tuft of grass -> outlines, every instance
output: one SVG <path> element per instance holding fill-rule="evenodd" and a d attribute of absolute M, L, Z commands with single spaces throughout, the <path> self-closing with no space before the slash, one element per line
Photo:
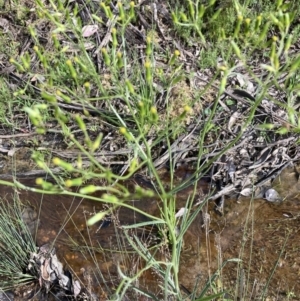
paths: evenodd
<path fill-rule="evenodd" d="M 34 240 L 28 228 L 22 218 L 22 207 L 17 195 L 15 195 L 13 203 L 8 203 L 5 199 L 1 198 L 0 215 L 0 272 L 1 290 L 4 291 L 24 284 L 36 280 L 36 276 L 25 272 L 29 263 L 30 254 L 37 251 Z"/>

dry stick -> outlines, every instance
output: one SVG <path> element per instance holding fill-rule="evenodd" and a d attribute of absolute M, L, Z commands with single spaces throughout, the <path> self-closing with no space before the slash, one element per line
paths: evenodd
<path fill-rule="evenodd" d="M 39 133 L 35 132 L 31 132 L 29 133 L 18 134 L 6 135 L 0 135 L 0 139 L 7 139 L 14 138 L 23 137 L 27 137 L 36 135 L 40 135 Z"/>
<path fill-rule="evenodd" d="M 102 48 L 106 46 L 109 41 L 111 37 L 111 30 L 115 25 L 117 22 L 118 17 L 115 15 L 112 19 L 107 22 L 107 28 L 108 28 L 107 32 L 105 36 L 102 40 L 99 46 L 95 51 L 93 55 L 94 57 L 100 52 Z"/>

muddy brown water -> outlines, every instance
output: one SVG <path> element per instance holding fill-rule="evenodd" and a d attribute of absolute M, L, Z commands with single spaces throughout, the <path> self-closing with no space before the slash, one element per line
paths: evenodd
<path fill-rule="evenodd" d="M 292 295 L 295 300 L 300 300 L 300 253 L 300 183 L 293 169 L 286 169 L 273 184 L 285 199 L 281 204 L 273 204 L 261 199 L 254 200 L 246 199 L 227 199 L 224 208 L 224 216 L 220 216 L 215 213 L 213 203 L 209 202 L 191 225 L 184 237 L 184 244 L 180 260 L 180 283 L 185 291 L 192 291 L 198 284 L 198 293 L 206 281 L 227 259 L 239 258 L 243 261 L 239 264 L 231 262 L 224 267 L 215 283 L 216 289 L 226 289 L 230 296 L 234 296 L 238 299 L 259 300 L 264 292 L 264 296 L 270 300 L 285 300 Z M 148 220 L 144 216 L 123 208 L 118 210 L 114 216 L 91 227 L 86 227 L 86 220 L 96 213 L 107 208 L 100 203 L 61 195 L 42 195 L 26 191 L 20 191 L 20 199 L 34 209 L 31 218 L 36 221 L 36 211 L 40 217 L 36 236 L 37 246 L 53 242 L 59 258 L 82 282 L 83 286 L 95 293 L 100 300 L 106 300 L 109 294 L 114 291 L 120 280 L 117 269 L 118 264 L 124 274 L 133 275 L 143 267 L 143 263 L 128 244 L 120 226 Z M 136 285 L 145 290 L 149 290 L 158 295 L 163 281 L 155 270 L 151 269 L 142 275 Z M 136 231 L 137 235 L 146 246 L 153 246 L 162 242 L 156 229 L 148 227 Z M 133 205 L 151 214 L 158 215 L 158 200 L 152 199 L 132 200 Z M 188 188 L 176 196 L 178 209 L 183 207 L 193 188 Z M 155 257 L 164 261 L 168 255 L 168 246 L 162 244 L 155 252 Z M 0 196 L 11 198 L 12 188 L 0 186 Z M 151 184 L 137 178 L 127 185 L 137 184 L 149 188 Z M 197 191 L 208 192 L 208 183 L 200 180 Z M 187 172 L 177 174 L 177 181 L 187 176 Z M 25 180 L 24 185 L 33 186 L 34 180 Z"/>

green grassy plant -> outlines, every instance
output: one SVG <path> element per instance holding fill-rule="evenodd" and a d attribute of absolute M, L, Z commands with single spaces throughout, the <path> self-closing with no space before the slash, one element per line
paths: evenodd
<path fill-rule="evenodd" d="M 176 300 L 183 300 L 178 277 L 183 236 L 201 208 L 191 210 L 198 180 L 207 172 L 216 160 L 238 142 L 247 127 L 252 124 L 256 111 L 264 98 L 272 99 L 266 92 L 273 86 L 283 89 L 278 80 L 283 73 L 288 73 L 285 84 L 290 90 L 290 102 L 278 104 L 289 113 L 289 122 L 294 126 L 289 129 L 283 125 L 276 128 L 274 124 L 261 124 L 262 128 L 272 127 L 280 134 L 290 131 L 300 132 L 299 113 L 293 109 L 292 100 L 298 88 L 297 81 L 300 62 L 299 56 L 291 57 L 287 55 L 293 39 L 290 28 L 297 13 L 291 13 L 292 3 L 287 7 L 279 1 L 273 5 L 265 6 L 258 16 L 253 12 L 254 1 L 234 1 L 217 6 L 216 1 L 210 1 L 207 5 L 199 2 L 187 1 L 176 5 L 172 15 L 177 32 L 192 42 L 199 38 L 203 44 L 210 39 L 218 47 L 212 60 L 208 51 L 202 54 L 206 66 L 218 56 L 222 56 L 222 65 L 214 66 L 215 76 L 207 85 L 206 89 L 211 88 L 214 80 L 219 80 L 218 92 L 205 117 L 198 122 L 203 124 L 198 143 L 198 157 L 193 175 L 178 185 L 174 182 L 175 164 L 171 147 L 173 141 L 184 131 L 186 118 L 195 101 L 186 100 L 181 112 L 174 118 L 171 111 L 171 91 L 178 82 L 192 79 L 193 75 L 186 72 L 180 60 L 180 51 L 160 52 L 156 47 L 154 39 L 148 36 L 145 41 L 145 50 L 141 64 L 138 52 L 131 49 L 126 37 L 126 30 L 136 17 L 134 3 L 117 3 L 117 13 L 112 11 L 109 5 L 103 2 L 89 15 L 91 24 L 100 26 L 104 22 L 111 21 L 114 25 L 110 30 L 111 42 L 93 52 L 101 60 L 102 68 L 100 75 L 94 62 L 93 54 L 87 50 L 86 42 L 82 36 L 82 26 L 77 6 L 65 8 L 63 1 L 51 2 L 48 7 L 41 1 L 36 1 L 36 11 L 40 20 L 49 22 L 54 27 L 50 36 L 54 47 L 49 51 L 39 41 L 34 24 L 28 29 L 35 44 L 33 51 L 38 63 L 32 68 L 33 54 L 28 52 L 19 57 L 12 57 L 11 62 L 21 74 L 39 72 L 41 81 L 38 86 L 41 98 L 24 107 L 37 133 L 46 134 L 48 119 L 56 121 L 67 144 L 80 153 L 72 162 L 55 157 L 51 163 L 61 169 L 62 175 L 54 174 L 45 159 L 37 154 L 33 158 L 39 168 L 43 169 L 54 179 L 54 183 L 43 179 L 37 179 L 38 188 L 26 187 L 17 181 L 11 184 L 4 181 L 0 183 L 47 194 L 61 194 L 81 197 L 110 205 L 106 211 L 98 213 L 87 222 L 90 226 L 118 207 L 123 206 L 142 214 L 149 219 L 148 223 L 132 225 L 125 229 L 131 229 L 148 225 L 156 225 L 165 235 L 165 239 L 170 247 L 170 257 L 167 262 L 158 261 L 135 237 L 128 237 L 131 246 L 146 263 L 144 269 L 155 268 L 164 278 L 165 299 L 172 294 Z M 249 112 L 234 140 L 221 151 L 207 160 L 202 160 L 205 151 L 205 140 L 210 133 L 218 130 L 214 119 L 220 107 L 220 100 L 229 78 L 237 69 L 237 60 L 261 88 L 255 100 L 247 100 L 251 103 Z M 101 126 L 102 122 L 117 134 L 119 144 L 130 150 L 123 172 L 116 171 L 99 161 L 96 156 L 105 137 L 97 131 L 91 130 Z M 162 141 L 168 147 L 171 185 L 166 188 L 156 169 L 153 156 Z M 194 191 L 187 209 L 187 214 L 182 218 L 181 231 L 178 236 L 176 229 L 178 221 L 175 217 L 176 209 L 176 193 L 194 184 Z M 122 183 L 142 168 L 155 182 L 155 192 L 137 186 L 132 193 Z M 160 200 L 160 216 L 155 216 L 131 206 L 129 200 L 154 196 Z M 249 62 L 254 52 L 263 48 L 269 61 L 261 66 L 266 75 L 264 80 L 254 73 Z M 133 285 L 139 274 L 130 277 L 119 271 L 122 279 L 112 299 L 120 300 Z M 207 296 L 208 289 L 206 286 L 198 297 L 194 294 L 194 300 L 208 300 L 222 296 L 223 291 Z M 166 93 L 162 109 L 156 101 L 160 84 Z M 63 109 L 67 105 L 76 105 L 83 109 L 79 114 Z M 164 70 L 157 67 L 157 53 L 166 61 Z M 88 120 L 93 112 L 99 120 L 91 127 Z M 68 127 L 72 121 L 82 136 L 78 139 L 75 132 Z M 30 94 L 32 86 L 28 85 L 19 94 Z M 69 43 L 64 46 L 59 41 L 59 35 Z M 102 197 L 94 197 L 93 192 L 103 192 Z M 82 156 L 87 159 L 88 165 L 82 165 Z M 79 192 L 70 191 L 74 187 L 80 187 Z M 98 180 L 105 184 L 92 184 Z M 278 36 L 271 34 L 275 28 Z M 75 38 L 70 39 L 70 31 Z"/>
<path fill-rule="evenodd" d="M 36 275 L 32 275 L 26 272 L 30 257 L 30 254 L 36 252 L 36 246 L 33 238 L 22 218 L 22 210 L 20 202 L 17 195 L 15 195 L 13 203 L 8 203 L 6 199 L 1 199 L 0 214 L 0 227 L 1 231 L 0 240 L 0 273 L 1 291 L 5 291 L 27 283 L 36 280 Z"/>

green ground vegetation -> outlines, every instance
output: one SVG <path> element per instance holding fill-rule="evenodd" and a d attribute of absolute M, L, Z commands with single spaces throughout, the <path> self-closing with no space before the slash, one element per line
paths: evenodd
<path fill-rule="evenodd" d="M 266 96 L 287 113 L 290 126 L 283 124 L 279 126 L 269 121 L 262 122 L 261 129 L 275 129 L 277 134 L 300 131 L 299 114 L 295 107 L 299 93 L 298 74 L 300 59 L 298 52 L 291 51 L 294 45 L 299 42 L 299 22 L 300 10 L 297 1 L 198 1 L 168 1 L 162 4 L 143 5 L 127 1 L 85 1 L 84 5 L 67 1 L 31 1 L 11 0 L 1 4 L 1 17 L 9 22 L 1 28 L 0 45 L 1 61 L 0 115 L 2 127 L 15 134 L 25 126 L 41 135 L 58 132 L 62 135 L 67 148 L 77 149 L 78 155 L 72 162 L 55 156 L 50 163 L 36 150 L 33 156 L 37 167 L 46 171 L 56 182 L 49 182 L 41 178 L 37 179 L 38 188 L 27 188 L 41 193 L 54 194 L 78 195 L 111 205 L 105 212 L 101 212 L 90 219 L 88 225 L 97 222 L 117 207 L 123 206 L 139 211 L 128 204 L 128 199 L 155 196 L 161 200 L 160 217 L 141 212 L 164 232 L 170 248 L 170 257 L 167 262 L 159 262 L 134 238 L 128 238 L 134 249 L 148 264 L 145 269 L 153 268 L 163 275 L 165 288 L 165 299 L 172 295 L 177 300 L 185 300 L 178 279 L 183 235 L 202 206 L 192 211 L 192 199 L 182 219 L 180 236 L 176 232 L 177 224 L 175 194 L 187 186 L 195 185 L 193 198 L 196 194 L 196 182 L 209 170 L 213 162 L 238 142 L 246 128 L 252 124 L 257 109 Z M 205 151 L 205 144 L 209 136 L 219 137 L 222 129 L 214 124 L 214 117 L 221 111 L 220 98 L 238 68 L 243 68 L 254 83 L 259 87 L 255 99 L 251 101 L 249 113 L 232 142 L 208 160 L 202 161 Z M 188 124 L 201 124 L 197 145 L 197 159 L 193 161 L 194 174 L 180 184 L 175 184 L 174 178 L 175 162 L 172 152 L 172 143 L 186 132 Z M 113 149 L 127 150 L 126 161 L 121 167 L 112 168 L 98 160 L 97 153 L 105 141 L 107 132 L 113 133 L 114 142 Z M 138 187 L 133 193 L 121 184 L 141 170 L 152 178 L 156 188 L 155 193 Z M 164 186 L 157 171 L 155 159 L 163 146 L 168 154 L 171 183 L 168 189 Z M 214 276 L 200 294 L 192 293 L 192 300 L 226 299 L 225 292 L 214 289 Z M 138 276 L 122 275 L 123 279 L 111 298 L 121 300 Z M 203 69 L 211 75 L 201 89 L 192 87 L 191 83 Z M 281 92 L 287 90 L 287 100 L 283 104 L 267 93 L 274 86 Z M 210 101 L 207 94 L 216 82 L 218 87 Z M 93 196 L 95 191 L 105 192 L 100 199 Z M 61 174 L 55 174 L 52 170 L 53 165 L 61 169 Z M 99 180 L 106 185 L 90 184 L 91 180 Z M 126 227 L 132 229 L 145 225 L 149 222 Z M 142 19 L 144 27 L 135 37 Z M 78 194 L 69 190 L 73 187 L 80 187 Z M 84 156 L 89 165 L 81 164 Z M 15 118 L 19 112 L 21 118 Z"/>

